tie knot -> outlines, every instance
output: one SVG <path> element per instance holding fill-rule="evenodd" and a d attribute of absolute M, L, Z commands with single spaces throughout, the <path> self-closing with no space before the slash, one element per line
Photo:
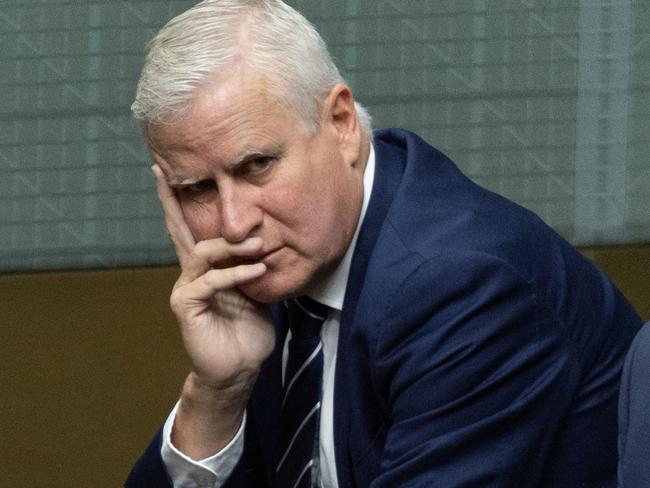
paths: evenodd
<path fill-rule="evenodd" d="M 289 325 L 292 335 L 296 340 L 309 339 L 319 337 L 322 325 L 327 316 L 330 308 L 306 296 L 302 296 L 287 301 Z"/>

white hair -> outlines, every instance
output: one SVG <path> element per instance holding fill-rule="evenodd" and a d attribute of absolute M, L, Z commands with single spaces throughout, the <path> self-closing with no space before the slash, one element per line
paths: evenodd
<path fill-rule="evenodd" d="M 134 117 L 147 124 L 173 122 L 188 112 L 199 90 L 209 79 L 243 65 L 262 76 L 267 83 L 269 92 L 304 122 L 308 131 L 314 133 L 320 125 L 322 101 L 335 85 L 344 81 L 333 61 L 323 40 L 311 23 L 295 10 L 279 0 L 205 0 L 170 21 L 153 39 L 139 81 L 135 100 L 131 107 Z M 371 131 L 371 119 L 366 109 L 355 102 L 357 114 L 362 128 L 368 135 Z"/>

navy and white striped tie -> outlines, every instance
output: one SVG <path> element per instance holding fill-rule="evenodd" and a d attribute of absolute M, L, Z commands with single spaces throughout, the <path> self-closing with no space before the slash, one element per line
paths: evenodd
<path fill-rule="evenodd" d="M 318 486 L 319 472 L 318 454 L 319 450 L 318 434 L 320 421 L 323 364 L 322 343 L 320 337 L 320 330 L 328 312 L 328 307 L 306 297 L 301 297 L 287 301 L 289 326 L 292 334 L 289 343 L 287 364 L 285 373 L 280 425 L 280 457 L 276 470 L 278 488 L 310 488 Z"/>

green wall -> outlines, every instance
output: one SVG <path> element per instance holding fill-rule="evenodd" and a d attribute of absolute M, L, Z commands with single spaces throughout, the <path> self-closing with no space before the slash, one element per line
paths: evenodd
<path fill-rule="evenodd" d="M 412 129 L 449 154 L 475 180 L 531 208 L 573 242 L 584 245 L 650 241 L 650 84 L 650 2 L 635 0 L 572 0 L 561 2 L 504 0 L 298 0 L 291 2 L 317 24 L 358 98 L 371 109 L 376 127 L 401 126 Z M 171 264 L 174 260 L 162 223 L 140 134 L 129 113 L 146 44 L 165 21 L 194 3 L 180 0 L 3 0 L 0 11 L 0 270 L 30 270 Z"/>

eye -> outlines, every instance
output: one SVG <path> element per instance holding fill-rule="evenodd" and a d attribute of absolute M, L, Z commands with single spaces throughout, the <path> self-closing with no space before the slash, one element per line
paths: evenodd
<path fill-rule="evenodd" d="M 244 173 L 249 174 L 260 174 L 265 172 L 272 164 L 275 158 L 270 156 L 260 156 L 262 157 L 257 157 L 248 161 L 243 169 Z"/>

